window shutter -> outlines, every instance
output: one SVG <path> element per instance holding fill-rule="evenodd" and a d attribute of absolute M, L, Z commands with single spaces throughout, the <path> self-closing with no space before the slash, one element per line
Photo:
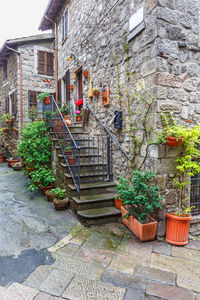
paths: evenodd
<path fill-rule="evenodd" d="M 67 37 L 68 33 L 68 9 L 66 9 L 65 14 L 65 37 Z"/>
<path fill-rule="evenodd" d="M 61 98 L 61 80 L 62 79 L 58 80 L 58 103 L 57 103 L 60 108 L 61 106 L 61 101 L 62 103 Z"/>
<path fill-rule="evenodd" d="M 45 53 L 47 57 L 47 67 L 46 74 L 52 76 L 53 74 L 54 69 L 53 66 L 54 59 L 52 58 L 54 58 L 53 53 L 49 53 L 47 52 Z"/>
<path fill-rule="evenodd" d="M 14 111 L 13 112 L 16 117 L 17 114 L 17 92 L 14 92 Z"/>
<path fill-rule="evenodd" d="M 38 51 L 38 73 L 41 74 L 45 74 L 45 52 L 43 51 Z"/>
<path fill-rule="evenodd" d="M 9 97 L 7 95 L 6 100 L 6 112 L 8 115 L 9 111 Z"/>
<path fill-rule="evenodd" d="M 66 104 L 69 104 L 70 102 L 70 91 L 69 87 L 70 83 L 70 72 L 68 69 L 65 76 L 66 78 L 65 77 L 66 87 Z"/>
<path fill-rule="evenodd" d="M 38 106 L 37 103 L 38 105 L 37 98 L 37 92 L 33 91 L 29 91 L 28 94 L 28 105 L 29 107 L 36 106 L 37 107 Z"/>

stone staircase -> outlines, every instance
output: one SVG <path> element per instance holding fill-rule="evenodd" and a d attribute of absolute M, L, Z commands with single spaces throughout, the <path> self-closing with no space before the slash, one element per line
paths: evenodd
<path fill-rule="evenodd" d="M 94 225 L 115 222 L 120 218 L 121 212 L 114 207 L 114 201 L 113 196 L 116 192 L 114 188 L 115 184 L 113 181 L 105 181 L 107 174 L 105 171 L 106 164 L 104 158 L 103 160 L 95 144 L 93 143 L 91 138 L 86 131 L 84 131 L 80 123 L 77 123 L 70 127 L 70 129 L 74 139 L 81 147 L 80 164 L 80 200 L 78 194 L 68 167 L 64 160 L 62 152 L 54 132 L 51 128 L 51 135 L 54 147 L 57 156 L 63 171 L 64 178 L 70 201 L 70 205 L 73 212 L 76 214 L 80 221 L 86 225 Z M 75 168 L 78 170 L 79 167 L 76 163 L 76 166 L 72 165 L 72 169 Z M 70 141 L 70 137 L 67 136 L 65 140 Z M 59 133 L 60 140 L 62 137 L 62 133 Z M 87 183 L 88 179 L 94 181 Z"/>

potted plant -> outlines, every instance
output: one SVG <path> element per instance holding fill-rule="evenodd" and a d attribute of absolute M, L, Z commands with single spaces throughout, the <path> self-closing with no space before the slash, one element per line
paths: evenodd
<path fill-rule="evenodd" d="M 8 114 L 4 114 L 2 117 L 2 120 L 4 124 L 7 123 L 12 123 L 13 119 L 11 114 L 9 112 Z"/>
<path fill-rule="evenodd" d="M 37 106 L 31 106 L 28 110 L 28 117 L 31 121 L 32 122 L 36 121 L 35 120 L 38 116 L 38 110 Z"/>
<path fill-rule="evenodd" d="M 67 158 L 69 165 L 74 165 L 74 157 L 72 156 L 71 156 L 67 157 Z"/>
<path fill-rule="evenodd" d="M 69 90 L 73 91 L 74 89 L 74 85 L 69 85 Z"/>
<path fill-rule="evenodd" d="M 109 88 L 108 87 L 104 87 L 102 90 L 102 104 L 104 105 L 108 105 L 109 103 Z"/>
<path fill-rule="evenodd" d="M 200 152 L 199 148 L 200 140 L 200 126 L 199 124 L 192 126 L 185 127 L 180 126 L 179 130 L 180 130 L 183 139 L 181 145 L 180 152 L 176 160 L 176 167 L 177 173 L 174 182 L 177 188 L 178 192 L 178 208 L 176 213 L 167 213 L 166 216 L 167 220 L 166 225 L 166 241 L 172 244 L 179 245 L 186 245 L 188 242 L 188 236 L 191 217 L 191 208 L 189 204 L 189 197 L 187 197 L 186 188 L 188 184 L 188 178 L 197 174 L 200 173 L 200 161 L 196 158 L 200 157 Z"/>
<path fill-rule="evenodd" d="M 58 187 L 54 189 L 53 188 L 51 192 L 52 192 L 54 196 L 53 197 L 53 202 L 56 210 L 63 210 L 67 209 L 68 205 L 69 205 L 69 201 L 67 197 L 66 199 L 66 190 L 64 189 L 62 189 Z"/>
<path fill-rule="evenodd" d="M 93 88 L 93 94 L 97 99 L 99 96 L 99 89 L 97 88 Z"/>
<path fill-rule="evenodd" d="M 72 149 L 70 145 L 67 145 L 65 148 L 65 154 L 66 156 L 70 156 L 72 153 Z"/>
<path fill-rule="evenodd" d="M 70 117 L 70 104 L 64 104 L 61 108 L 60 110 L 64 118 L 66 115 L 69 119 Z"/>
<path fill-rule="evenodd" d="M 115 197 L 114 195 L 115 203 L 115 207 L 120 210 L 121 210 L 121 208 L 123 205 L 122 198 L 121 200 L 120 195 L 116 195 Z"/>
<path fill-rule="evenodd" d="M 49 123 L 52 117 L 53 118 L 54 118 L 56 114 L 56 113 L 49 110 L 44 112 L 45 120 L 48 124 Z"/>
<path fill-rule="evenodd" d="M 55 180 L 55 178 L 53 174 L 53 171 L 46 166 L 42 166 L 37 169 L 34 170 L 29 173 L 31 179 L 29 179 L 29 189 L 32 191 L 36 189 L 41 188 L 43 191 L 44 192 L 47 190 L 52 188 L 53 187 L 53 183 Z"/>
<path fill-rule="evenodd" d="M 80 122 L 82 119 L 82 115 L 80 110 L 76 110 L 75 113 L 76 122 Z"/>
<path fill-rule="evenodd" d="M 164 113 L 161 113 L 161 118 L 163 125 L 164 129 L 163 131 L 163 135 L 166 140 L 168 145 L 173 148 L 179 146 L 183 139 L 183 130 L 185 130 L 185 126 L 183 126 L 177 125 L 176 121 L 173 116 L 173 113 L 169 113 L 168 115 Z"/>
<path fill-rule="evenodd" d="M 42 102 L 46 105 L 49 105 L 51 103 L 50 100 L 50 93 L 46 92 L 42 92 L 37 95 L 37 99 L 40 101 L 44 101 Z"/>
<path fill-rule="evenodd" d="M 89 75 L 89 74 L 88 70 L 84 70 L 83 73 L 83 75 L 86 79 Z"/>
<path fill-rule="evenodd" d="M 160 201 L 164 198 L 159 196 L 159 188 L 157 185 L 153 186 L 152 183 L 152 179 L 157 175 L 150 171 L 144 171 L 134 170 L 131 180 L 125 179 L 127 178 L 120 177 L 119 183 L 116 187 L 117 193 L 118 191 L 118 196 L 122 199 L 124 206 L 121 207 L 122 218 L 122 222 L 142 241 L 147 241 L 155 239 L 157 227 L 157 221 L 150 216 L 149 214 L 153 213 L 156 209 L 161 208 Z"/>

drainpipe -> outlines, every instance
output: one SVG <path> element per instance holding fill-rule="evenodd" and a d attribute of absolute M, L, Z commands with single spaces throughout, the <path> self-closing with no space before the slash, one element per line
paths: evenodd
<path fill-rule="evenodd" d="M 49 17 L 45 15 L 45 18 L 51 22 L 55 25 L 55 73 L 56 77 L 55 75 L 56 79 L 56 103 L 58 103 L 58 28 L 56 22 L 55 22 L 49 18 Z"/>
<path fill-rule="evenodd" d="M 22 90 L 23 86 L 22 77 L 22 54 L 18 51 L 14 49 L 9 47 L 10 46 L 6 46 L 6 48 L 18 54 L 19 56 L 19 62 L 20 78 L 20 127 L 22 130 L 23 122 L 23 109 L 22 102 L 23 104 L 22 95 Z"/>

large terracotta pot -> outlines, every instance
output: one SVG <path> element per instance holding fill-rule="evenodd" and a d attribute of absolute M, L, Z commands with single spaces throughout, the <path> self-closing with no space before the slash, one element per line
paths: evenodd
<path fill-rule="evenodd" d="M 19 161 L 17 160 L 11 159 L 13 160 L 8 159 L 7 161 L 8 165 L 8 167 L 12 167 Z"/>
<path fill-rule="evenodd" d="M 0 163 L 3 163 L 4 161 L 4 156 L 0 156 Z"/>
<path fill-rule="evenodd" d="M 115 199 L 115 207 L 120 210 L 122 205 L 124 205 L 122 203 L 122 199 L 118 198 L 119 199 Z"/>
<path fill-rule="evenodd" d="M 80 122 L 82 120 L 82 116 L 77 116 L 76 118 L 76 122 Z"/>
<path fill-rule="evenodd" d="M 150 241 L 155 239 L 157 228 L 157 222 L 156 220 L 149 216 L 149 218 L 151 221 L 150 223 L 144 224 L 140 223 L 137 219 L 133 217 L 129 217 L 129 219 L 123 218 L 128 212 L 126 210 L 124 206 L 122 206 L 121 209 L 122 217 L 122 221 L 142 242 L 146 241 Z"/>
<path fill-rule="evenodd" d="M 186 245 L 188 242 L 188 235 L 189 231 L 190 221 L 192 217 L 191 216 L 185 217 L 179 217 L 172 213 L 165 214 L 167 219 L 166 222 L 166 241 L 171 244 L 178 245 Z"/>
<path fill-rule="evenodd" d="M 172 136 L 166 138 L 167 142 L 168 145 L 173 148 L 177 147 L 177 146 L 182 142 L 183 138 L 179 138 L 178 140 L 174 137 L 170 137 Z"/>

